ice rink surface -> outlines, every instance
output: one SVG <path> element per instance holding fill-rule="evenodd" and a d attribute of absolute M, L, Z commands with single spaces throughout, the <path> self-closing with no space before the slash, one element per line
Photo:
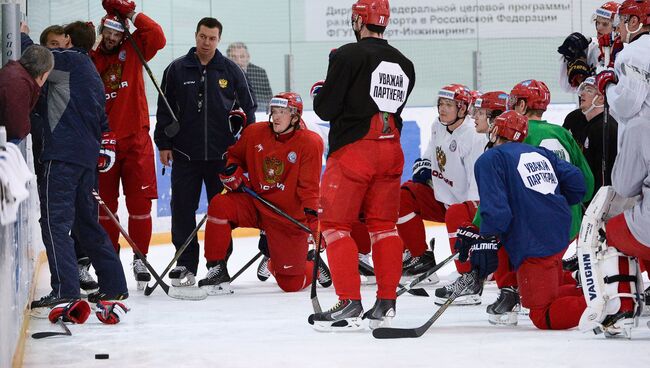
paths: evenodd
<path fill-rule="evenodd" d="M 650 330 L 646 325 L 648 318 L 642 317 L 638 328 L 634 329 L 632 340 L 607 340 L 602 336 L 576 331 L 542 331 L 535 329 L 528 317 L 520 316 L 517 327 L 495 327 L 487 322 L 485 307 L 496 299 L 497 289 L 494 283 L 486 283 L 482 306 L 450 307 L 425 335 L 417 339 L 375 340 L 369 330 L 344 333 L 318 333 L 306 321 L 312 310 L 308 289 L 290 294 L 282 292 L 272 278 L 262 283 L 256 277 L 257 262 L 233 283 L 234 294 L 208 297 L 205 301 L 183 301 L 170 298 L 159 288 L 149 298 L 137 291 L 130 268 L 131 250 L 124 249 L 121 256 L 129 285 L 130 298 L 126 301 L 131 310 L 118 325 L 103 325 L 93 314 L 84 325 L 70 325 L 72 335 L 36 340 L 26 337 L 24 367 L 328 367 L 554 367 L 617 367 L 648 366 L 650 362 Z M 422 298 L 405 294 L 398 299 L 396 318 L 392 321 L 395 327 L 416 327 L 425 322 L 436 310 L 432 298 Z M 257 238 L 236 238 L 234 252 L 228 265 L 231 276 L 257 252 Z M 172 245 L 151 247 L 148 259 L 157 271 L 161 272 L 175 253 Z M 440 261 L 451 254 L 443 227 L 428 227 L 428 235 L 437 238 L 436 257 Z M 31 318 L 27 334 L 43 331 L 56 331 L 60 328 L 43 319 Z M 333 288 L 318 288 L 318 296 L 324 310 L 330 307 L 337 301 Z M 36 294 L 37 298 L 49 292 L 49 272 L 46 264 L 41 268 Z M 453 280 L 456 274 L 453 265 L 448 265 L 439 272 L 441 284 L 425 286 L 431 295 L 436 287 Z M 371 308 L 375 299 L 375 285 L 362 286 L 364 308 Z M 205 276 L 205 261 L 202 257 L 197 279 Z M 109 354 L 109 360 L 95 360 L 95 354 Z"/>

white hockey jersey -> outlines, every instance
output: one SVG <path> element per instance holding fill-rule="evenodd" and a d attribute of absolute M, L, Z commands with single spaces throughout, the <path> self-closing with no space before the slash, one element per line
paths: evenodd
<path fill-rule="evenodd" d="M 642 35 L 635 41 L 624 46 L 623 50 L 618 53 L 615 60 L 614 69 L 618 79 L 618 83 L 609 85 L 605 91 L 611 114 L 618 122 L 618 132 L 619 152 L 623 133 L 627 124 L 640 119 L 650 124 L 650 35 Z"/>
<path fill-rule="evenodd" d="M 483 153 L 488 140 L 485 134 L 476 133 L 472 118 L 466 117 L 464 122 L 451 133 L 438 121 L 433 123 L 431 129 L 431 139 L 422 157 L 431 160 L 432 176 L 432 182 L 435 198 L 447 206 L 469 200 L 475 201 L 479 200 L 478 190 L 474 174 L 474 165 L 479 156 Z"/>

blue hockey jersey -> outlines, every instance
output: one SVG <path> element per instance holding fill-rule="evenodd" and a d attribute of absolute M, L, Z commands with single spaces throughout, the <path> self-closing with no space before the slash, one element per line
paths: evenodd
<path fill-rule="evenodd" d="M 475 172 L 481 204 L 480 209 L 482 220 L 480 231 L 481 235 L 488 236 L 496 235 L 500 238 L 508 253 L 512 264 L 517 269 L 524 259 L 531 257 L 546 257 L 557 253 L 568 246 L 571 221 L 571 214 L 569 206 L 580 202 L 586 191 L 584 176 L 577 167 L 557 157 L 553 152 L 542 147 L 535 147 L 520 143 L 510 142 L 490 149 L 481 155 L 475 164 Z"/>

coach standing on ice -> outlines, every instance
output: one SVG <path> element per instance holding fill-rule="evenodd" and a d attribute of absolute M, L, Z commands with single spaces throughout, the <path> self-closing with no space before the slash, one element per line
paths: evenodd
<path fill-rule="evenodd" d="M 216 50 L 222 34 L 222 24 L 215 18 L 205 17 L 198 22 L 195 35 L 196 47 L 192 47 L 186 55 L 175 60 L 164 71 L 162 86 L 163 92 L 175 114 L 180 120 L 180 129 L 174 137 L 168 137 L 165 133 L 165 128 L 172 124 L 173 119 L 161 95 L 158 100 L 157 121 L 154 139 L 159 150 L 162 165 L 173 166 L 171 181 L 172 241 L 176 249 L 180 248 L 196 226 L 195 213 L 198 207 L 202 184 L 205 184 L 208 202 L 224 189 L 217 175 L 223 170 L 225 162 L 224 155 L 228 147 L 235 143 L 236 132 L 229 125 L 229 115 L 246 115 L 244 121 L 254 122 L 256 105 L 244 73 L 239 66 Z M 192 242 L 178 260 L 177 265 L 169 274 L 174 286 L 194 285 L 199 259 L 199 246 L 195 236 Z M 232 109 L 237 103 L 244 112 Z"/>
<path fill-rule="evenodd" d="M 321 89 L 319 82 L 311 90 L 317 94 L 313 102 L 315 111 L 321 119 L 332 122 L 329 137 L 330 150 L 321 186 L 321 227 L 339 302 L 329 310 L 309 316 L 309 323 L 319 330 L 360 329 L 363 310 L 361 302 L 357 247 L 350 235 L 352 222 L 358 221 L 359 213 L 364 212 L 370 235 L 378 287 L 377 300 L 374 307 L 363 316 L 371 320 L 371 328 L 395 315 L 396 288 L 401 275 L 403 245 L 396 228 L 399 206 L 398 197 L 404 160 L 400 143 L 401 113 L 415 82 L 415 73 L 413 63 L 382 38 L 390 15 L 390 6 L 388 0 L 359 0 L 352 7 L 352 26 L 358 42 L 345 45 L 331 55 L 326 79 Z"/>

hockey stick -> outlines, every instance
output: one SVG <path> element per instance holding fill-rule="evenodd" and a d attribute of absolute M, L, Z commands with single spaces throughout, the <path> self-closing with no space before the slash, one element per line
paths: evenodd
<path fill-rule="evenodd" d="M 443 305 L 439 307 L 437 311 L 433 315 L 426 323 L 416 328 L 400 328 L 382 327 L 373 330 L 373 337 L 380 339 L 414 338 L 422 336 L 435 322 L 445 311 L 462 292 L 466 288 L 469 286 L 472 281 L 469 277 L 465 279 L 461 279 L 460 286 L 454 291 Z M 483 282 L 485 280 L 480 280 L 479 282 Z"/>
<path fill-rule="evenodd" d="M 130 245 L 137 256 L 143 263 L 148 270 L 161 286 L 167 295 L 173 298 L 187 300 L 202 300 L 207 298 L 207 293 L 203 290 L 199 288 L 181 287 L 183 288 L 170 288 L 160 277 L 147 260 L 145 256 L 140 250 L 123 227 L 121 225 L 115 216 L 105 203 L 96 190 L 92 189 L 92 194 L 96 201 L 109 217 L 114 224 L 119 230 L 122 235 Z"/>
<path fill-rule="evenodd" d="M 295 224 L 303 230 L 310 234 L 311 234 L 311 230 L 306 226 L 297 220 L 290 216 L 273 204 L 260 196 L 255 192 L 251 189 L 247 187 L 242 185 L 243 191 L 247 193 L 255 198 L 271 209 L 279 215 L 285 218 L 291 222 Z M 406 290 L 411 294 L 417 296 L 430 296 L 422 289 Z M 369 272 L 374 273 L 374 269 L 370 266 L 365 264 L 360 264 L 360 267 Z M 405 289 L 404 285 L 398 283 L 398 288 Z M 316 267 L 319 264 L 315 263 Z M 318 253 L 315 258 L 318 257 Z M 320 250 L 320 243 L 319 248 Z"/>
<path fill-rule="evenodd" d="M 164 278 L 173 266 L 173 265 L 180 257 L 192 241 L 200 229 L 207 220 L 207 214 L 203 216 L 203 217 L 199 223 L 194 229 L 184 243 L 176 252 L 173 258 L 160 276 L 161 279 Z M 152 287 L 146 286 L 144 291 L 144 295 L 149 296 L 159 284 L 157 280 Z"/>
<path fill-rule="evenodd" d="M 165 126 L 164 132 L 167 137 L 172 138 L 177 135 L 180 129 L 180 125 L 178 120 L 169 103 L 160 87 L 140 49 L 133 38 L 127 26 L 125 21 L 121 16 L 116 14 L 124 29 L 125 37 L 131 44 L 139 58 L 157 91 L 161 97 L 172 118 L 172 123 L 166 127 Z"/>
<path fill-rule="evenodd" d="M 439 270 L 447 264 L 458 257 L 458 253 L 454 253 L 440 263 L 424 273 L 420 275 L 414 279 L 406 286 L 398 291 L 397 296 L 399 296 L 406 292 L 410 290 L 418 290 L 418 289 L 411 289 L 416 285 L 425 280 L 434 273 Z M 419 289 L 420 290 L 424 289 Z"/>
<path fill-rule="evenodd" d="M 322 311 L 317 295 L 317 286 L 318 270 L 318 266 L 320 262 L 320 247 L 321 243 L 322 235 L 320 235 L 317 242 L 315 242 L 315 252 L 313 269 L 312 274 L 312 281 L 311 285 L 310 296 L 314 312 L 315 313 L 321 313 Z M 311 240 L 313 243 L 313 236 L 311 236 Z"/>
<path fill-rule="evenodd" d="M 608 121 L 609 109 L 608 102 L 606 96 L 602 96 L 604 97 L 604 101 L 603 126 L 603 152 L 601 164 L 601 185 L 611 185 L 611 183 L 606 183 L 606 169 L 608 154 Z M 609 67 L 610 59 L 610 47 L 603 47 L 605 67 Z M 611 182 L 611 178 L 609 181 Z"/>
<path fill-rule="evenodd" d="M 58 324 L 62 327 L 64 331 L 62 332 L 56 332 L 52 331 L 44 332 L 38 332 L 31 335 L 32 339 L 40 339 L 55 336 L 70 336 L 72 335 L 70 330 L 69 329 L 65 324 L 62 319 L 63 318 L 58 318 L 57 320 L 57 324 Z"/>
<path fill-rule="evenodd" d="M 232 276 L 230 281 L 231 283 L 238 277 L 247 269 L 258 259 L 262 256 L 262 252 L 258 252 L 255 256 L 244 265 L 237 273 Z"/>

